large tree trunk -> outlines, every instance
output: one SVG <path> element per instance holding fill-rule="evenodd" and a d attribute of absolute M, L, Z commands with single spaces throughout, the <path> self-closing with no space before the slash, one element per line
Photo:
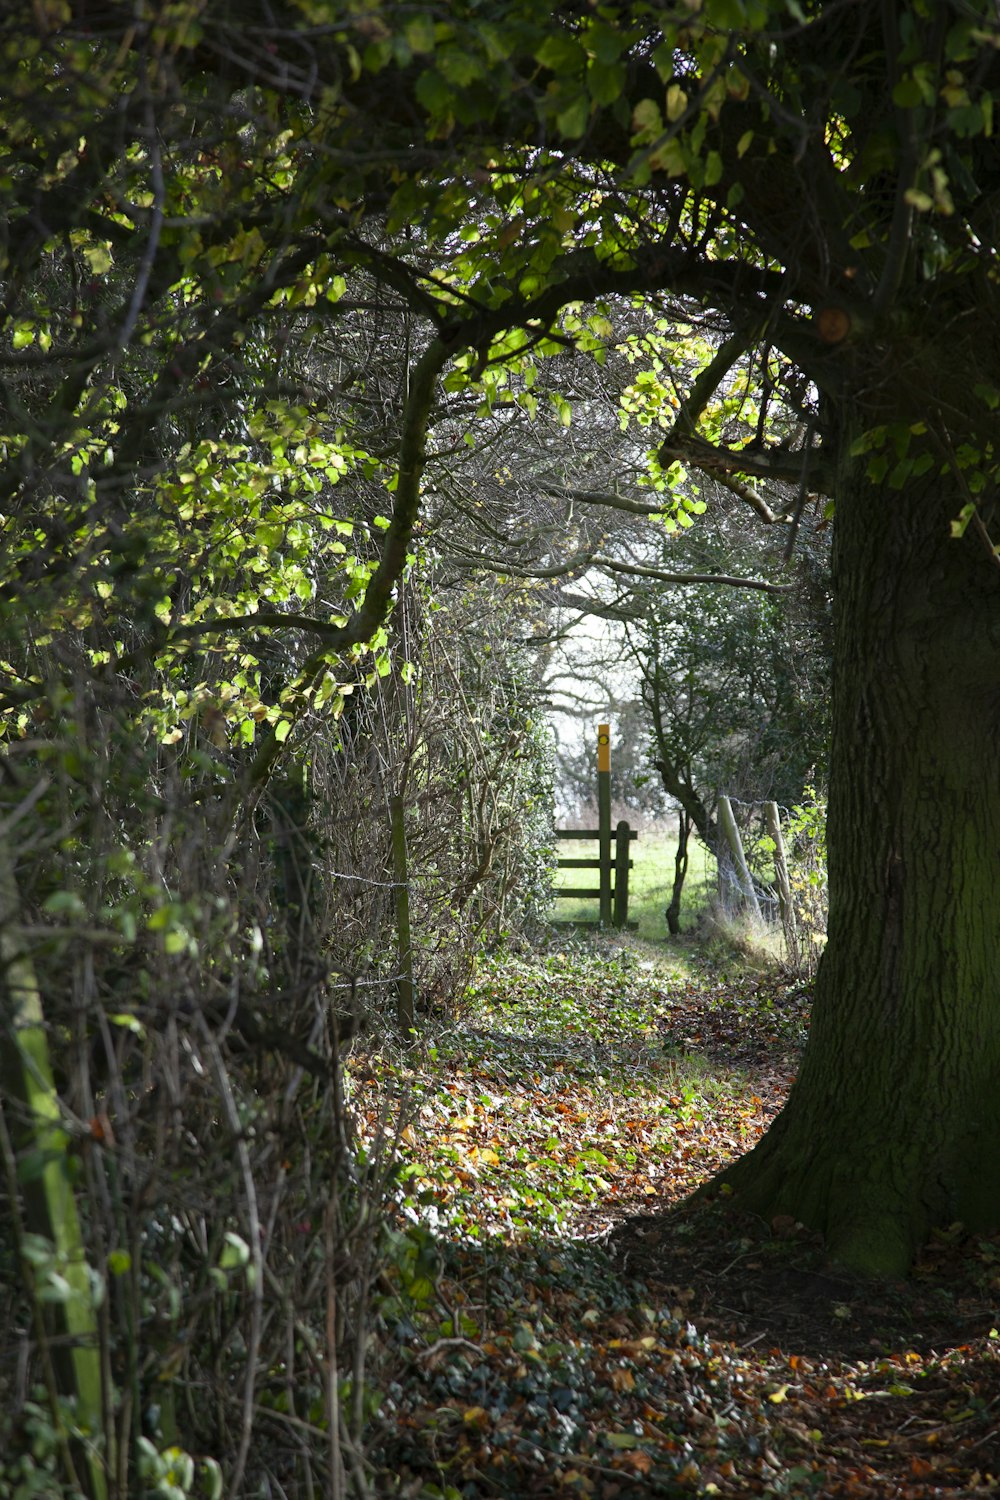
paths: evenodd
<path fill-rule="evenodd" d="M 811 1032 L 798 1079 L 782 1114 L 757 1148 L 725 1174 L 738 1203 L 764 1215 L 790 1214 L 825 1234 L 832 1257 L 862 1272 L 902 1274 L 931 1227 L 960 1221 L 973 1230 L 1000 1226 L 1000 572 L 972 531 L 959 541 L 949 533 L 965 497 L 938 460 L 928 474 L 895 492 L 868 482 L 864 459 L 846 461 L 836 506 L 834 716 L 828 836 L 830 907 L 828 947 L 820 963 Z"/>

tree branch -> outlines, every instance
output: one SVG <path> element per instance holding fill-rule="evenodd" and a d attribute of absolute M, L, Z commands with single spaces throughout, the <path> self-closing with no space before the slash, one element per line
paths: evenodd
<path fill-rule="evenodd" d="M 772 593 L 784 593 L 793 587 L 789 584 L 777 584 L 764 580 L 709 573 L 673 573 L 632 563 L 622 563 L 595 555 L 591 565 L 616 575 L 633 576 L 682 586 L 699 584 L 754 589 Z"/>
<path fill-rule="evenodd" d="M 397 485 L 394 504 L 379 563 L 368 584 L 361 608 L 350 618 L 334 648 L 329 642 L 307 660 L 296 680 L 292 693 L 304 694 L 327 669 L 331 648 L 340 651 L 369 642 L 390 611 L 395 589 L 406 568 L 420 504 L 421 482 L 425 461 L 427 432 L 437 376 L 455 350 L 454 345 L 435 337 L 417 361 L 410 374 L 402 428 Z M 282 747 L 272 728 L 253 759 L 248 775 L 250 785 L 255 788 L 264 784 Z"/>
<path fill-rule="evenodd" d="M 748 588 L 777 593 L 787 592 L 793 585 L 712 573 L 678 573 L 610 559 L 594 552 L 577 554 L 563 562 L 546 567 L 533 568 L 513 564 L 506 560 L 482 557 L 460 565 L 472 569 L 478 567 L 503 575 L 544 580 L 557 578 L 594 568 L 616 575 L 650 579 L 680 586 L 705 585 Z"/>
<path fill-rule="evenodd" d="M 588 598 L 584 596 L 560 589 L 556 599 L 557 604 L 578 612 L 617 622 L 641 622 L 645 617 L 644 612 L 638 609 L 630 609 L 623 605 L 616 605 Z"/>
<path fill-rule="evenodd" d="M 757 492 L 734 476 L 721 471 L 716 471 L 713 476 L 716 481 L 750 506 L 765 524 L 778 524 L 786 518 L 775 513 Z"/>
<path fill-rule="evenodd" d="M 659 451 L 660 464 L 668 464 L 675 459 L 684 460 L 710 474 L 740 474 L 752 477 L 800 484 L 806 474 L 815 481 L 815 488 L 822 489 L 829 484 L 831 477 L 820 453 L 810 450 L 793 450 L 780 445 L 758 448 L 751 446 L 736 450 L 716 445 L 695 436 L 672 446 L 669 436 Z"/>
<path fill-rule="evenodd" d="M 538 486 L 541 492 L 553 498 L 612 508 L 629 514 L 647 517 L 654 517 L 664 514 L 670 507 L 669 500 L 656 504 L 639 502 L 617 493 L 585 490 L 543 483 Z"/>
<path fill-rule="evenodd" d="M 665 468 L 671 460 L 671 450 L 697 437 L 697 425 L 710 401 L 736 362 L 757 340 L 760 330 L 749 336 L 741 331 L 722 343 L 708 364 L 695 379 L 689 394 L 681 403 L 677 417 L 660 450 L 660 461 Z"/>

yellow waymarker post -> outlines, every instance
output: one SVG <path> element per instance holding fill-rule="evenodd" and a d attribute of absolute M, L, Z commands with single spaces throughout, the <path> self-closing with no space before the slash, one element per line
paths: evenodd
<path fill-rule="evenodd" d="M 598 772 L 598 811 L 600 870 L 600 925 L 610 925 L 612 920 L 611 850 L 610 724 L 599 724 L 597 752 Z"/>

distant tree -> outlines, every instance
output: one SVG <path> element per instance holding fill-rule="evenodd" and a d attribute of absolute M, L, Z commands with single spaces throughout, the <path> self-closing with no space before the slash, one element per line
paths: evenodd
<path fill-rule="evenodd" d="M 772 798 L 790 806 L 801 798 L 806 783 L 825 770 L 829 747 L 829 662 L 824 615 L 810 606 L 810 594 L 800 587 L 785 594 L 706 587 L 697 591 L 665 588 L 647 596 L 646 608 L 636 606 L 643 595 L 633 589 L 625 635 L 639 672 L 652 741 L 651 758 L 663 785 L 680 807 L 679 837 L 673 889 L 666 916 L 671 933 L 679 930 L 680 902 L 686 870 L 686 840 L 693 830 L 724 865 L 725 856 L 715 819 L 716 800 L 722 792 L 747 805 Z M 822 591 L 814 602 L 822 609 Z"/>
<path fill-rule="evenodd" d="M 666 814 L 670 806 L 656 776 L 651 771 L 648 754 L 648 727 L 643 706 L 637 699 L 612 703 L 596 711 L 590 709 L 579 727 L 582 734 L 561 747 L 558 762 L 558 793 L 571 821 L 587 815 L 596 818 L 597 783 L 596 778 L 596 742 L 591 727 L 606 716 L 610 720 L 612 734 L 611 759 L 612 806 L 621 810 L 621 816 L 634 820 L 655 819 Z"/>

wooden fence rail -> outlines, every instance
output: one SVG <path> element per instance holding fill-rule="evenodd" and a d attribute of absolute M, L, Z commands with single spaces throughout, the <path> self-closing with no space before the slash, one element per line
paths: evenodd
<path fill-rule="evenodd" d="M 597 858 L 562 857 L 557 861 L 559 868 L 599 870 L 599 883 L 596 887 L 561 888 L 555 892 L 556 898 L 595 899 L 599 901 L 599 923 L 624 929 L 628 927 L 629 871 L 634 867 L 629 852 L 630 842 L 638 836 L 625 820 L 617 824 L 612 840 L 602 829 L 560 829 L 554 835 L 559 840 L 593 840 L 598 842 L 600 851 Z"/>

